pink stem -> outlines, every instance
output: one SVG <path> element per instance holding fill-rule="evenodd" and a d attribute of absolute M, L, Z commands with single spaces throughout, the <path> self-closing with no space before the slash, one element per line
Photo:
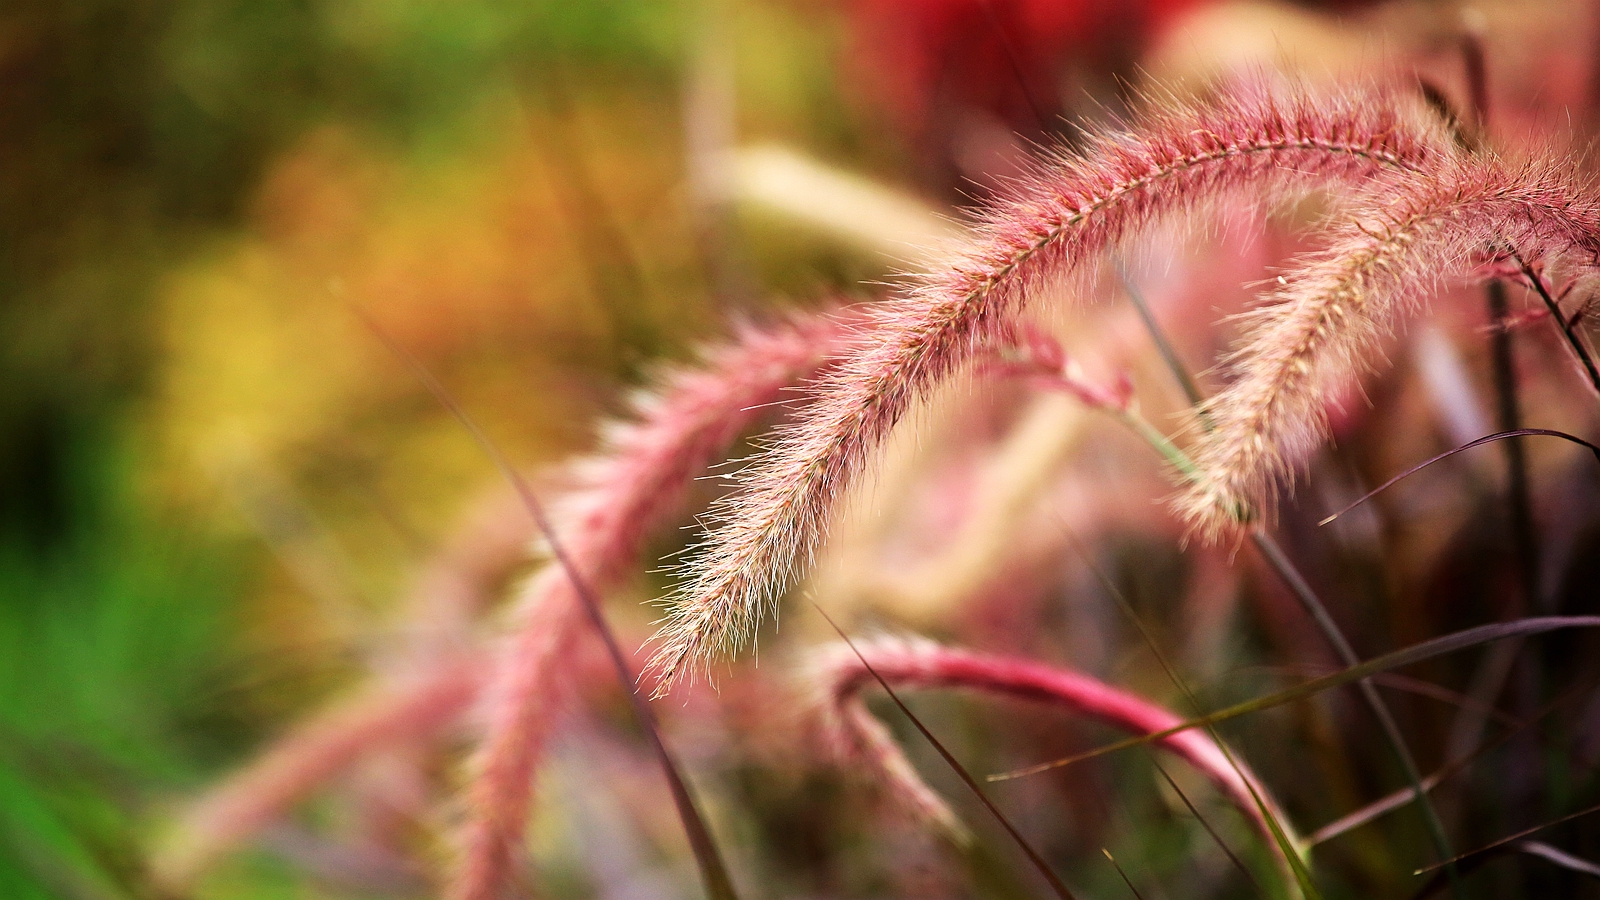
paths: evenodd
<path fill-rule="evenodd" d="M 891 684 L 925 688 L 966 688 L 1055 704 L 1097 721 L 1136 734 L 1151 734 L 1181 724 L 1185 719 L 1141 697 L 1081 673 L 1013 657 L 1001 657 L 950 649 L 926 640 L 884 638 L 855 644 L 871 669 Z M 914 771 L 884 729 L 868 713 L 858 694 L 877 681 L 847 645 L 830 649 L 819 666 L 825 697 L 823 712 L 836 745 L 846 755 L 875 767 L 885 779 L 894 800 L 907 810 L 948 826 L 955 817 Z M 1276 847 L 1268 816 L 1283 827 L 1292 844 L 1299 844 L 1281 808 L 1257 778 L 1233 755 L 1233 763 L 1209 734 L 1191 728 L 1153 742 L 1193 765 Z"/>
<path fill-rule="evenodd" d="M 212 790 L 182 816 L 168 844 L 155 855 L 151 867 L 157 883 L 181 893 L 223 854 L 279 817 L 295 801 L 376 747 L 429 737 L 456 720 L 481 686 L 483 667 L 475 661 L 456 659 L 402 683 L 376 685 L 331 706 L 293 729 L 256 760 Z"/>

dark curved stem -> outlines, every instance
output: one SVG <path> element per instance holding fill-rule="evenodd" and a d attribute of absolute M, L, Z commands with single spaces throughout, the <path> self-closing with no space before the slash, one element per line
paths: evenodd
<path fill-rule="evenodd" d="M 707 896 L 713 900 L 739 900 L 733 884 L 692 789 L 682 775 L 680 764 L 662 739 L 655 713 L 636 683 L 636 679 L 604 614 L 597 594 L 559 539 L 546 511 L 527 482 L 424 364 L 392 339 L 365 312 L 354 310 L 370 330 L 397 356 L 408 365 L 437 401 L 463 426 L 517 492 L 555 560 L 568 577 L 584 611 L 603 644 L 642 731 L 664 775 L 699 869 Z"/>
<path fill-rule="evenodd" d="M 1550 429 L 1530 428 L 1495 433 L 1478 438 L 1434 456 L 1402 472 L 1343 508 L 1319 521 L 1318 525 L 1326 525 L 1408 477 L 1436 463 L 1462 452 L 1493 442 L 1529 436 L 1547 436 L 1559 438 L 1588 448 L 1600 463 L 1600 447 L 1568 433 Z"/>
<path fill-rule="evenodd" d="M 1574 355 L 1584 368 L 1589 378 L 1591 386 L 1600 396 L 1600 372 L 1587 348 L 1576 332 L 1575 327 L 1576 316 L 1569 320 L 1562 311 L 1557 300 L 1552 296 L 1542 279 L 1521 256 L 1513 251 L 1512 255 L 1525 277 L 1540 297 L 1568 344 Z"/>
<path fill-rule="evenodd" d="M 1371 679 L 1357 681 L 1357 687 L 1383 731 L 1410 784 L 1411 790 L 1442 860 L 1451 860 L 1452 850 L 1442 820 L 1428 795 L 1422 774 L 1392 713 Z M 1318 596 L 1275 540 L 1262 530 L 1257 529 L 1251 534 L 1253 543 L 1283 579 L 1317 625 L 1344 665 L 1354 667 L 1362 661 Z"/>
<path fill-rule="evenodd" d="M 1421 772 L 1390 710 L 1369 678 L 1358 682 L 1363 699 L 1379 723 L 1406 776 L 1440 859 L 1449 860 L 1453 854 L 1443 823 L 1423 784 Z M 1317 595 L 1273 537 L 1258 527 L 1251 532 L 1252 541 L 1263 556 L 1289 587 L 1346 666 L 1357 665 L 1360 659 Z M 1199 392 L 1187 370 L 1181 364 L 1140 293 L 1129 289 L 1129 295 L 1157 346 L 1164 349 L 1162 355 L 1173 374 L 1192 401 L 1199 399 Z M 1210 430 L 1210 422 L 1202 417 L 1202 425 Z"/>

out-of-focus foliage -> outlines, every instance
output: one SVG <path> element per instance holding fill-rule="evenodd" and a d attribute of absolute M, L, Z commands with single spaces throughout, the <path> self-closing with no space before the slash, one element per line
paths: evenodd
<path fill-rule="evenodd" d="M 1462 107 L 1461 18 L 1434 4 L 834 0 L 14 0 L 0 11 L 0 744 L 0 897 L 166 900 L 148 865 L 180 810 L 306 714 L 426 641 L 406 601 L 428 559 L 450 559 L 462 512 L 500 480 L 483 455 L 361 321 L 358 310 L 433 370 L 548 499 L 565 485 L 541 467 L 594 444 L 595 426 L 655 364 L 772 307 L 881 293 L 908 238 L 961 239 L 961 206 L 1000 191 L 1038 139 L 1079 141 L 1077 126 L 1124 116 L 1143 90 L 1204 91 L 1249 69 L 1419 75 Z M 1187 551 L 1155 500 L 1169 488 L 1148 448 L 1070 399 L 999 380 L 947 392 L 891 449 L 870 496 L 856 497 L 807 588 L 848 624 L 884 621 L 976 647 L 1065 663 L 1155 699 L 1176 693 L 1062 541 L 1062 523 L 1084 530 L 1100 560 L 1199 685 L 1204 705 L 1247 698 L 1332 660 L 1274 575 L 1218 552 Z M 1311 527 L 1317 511 L 1486 424 L 1494 395 L 1478 294 L 1454 290 L 1431 328 L 1351 410 L 1283 535 L 1365 650 L 1391 647 L 1495 616 L 1516 575 L 1504 531 L 1503 474 L 1491 450 L 1441 466 L 1330 530 Z M 721 693 L 665 706 L 668 726 L 749 896 L 1028 896 L 1029 886 L 991 833 L 963 851 L 890 820 L 798 734 L 793 693 L 767 662 L 819 637 L 819 619 L 791 614 L 763 669 L 735 666 Z M 407 757 L 377 755 L 202 875 L 196 899 L 434 895 L 449 866 L 473 722 Z M 584 703 L 555 729 L 525 850 L 539 896 L 686 895 L 694 889 L 676 820 L 604 669 L 580 646 L 564 664 Z M 1093 898 L 1125 891 L 1090 844 L 1109 845 L 1140 882 L 1198 898 L 1248 888 L 1143 757 L 1129 755 L 994 789 L 994 795 Z M 1168 319 L 1191 368 L 1206 368 L 1231 335 L 1211 322 L 1299 250 L 1305 208 L 1273 222 L 1227 210 L 1194 242 L 1164 234 L 1129 250 L 1130 269 Z M 1334 696 L 1225 729 L 1303 826 L 1365 803 L 1400 784 L 1392 759 L 1352 699 Z M 1575 131 L 1593 117 L 1596 62 L 1574 3 L 1494 1 L 1482 9 L 1496 134 L 1508 141 L 1571 110 Z M 1488 762 L 1444 801 L 1458 833 L 1482 840 L 1589 801 L 1598 738 L 1591 706 Z M 1591 611 L 1594 478 L 1565 448 L 1530 446 L 1536 505 L 1547 531 L 1548 609 Z M 1108 732 L 978 701 L 928 697 L 914 703 L 960 756 L 999 768 L 1094 745 Z M 1165 429 L 1186 407 L 1128 309 L 1110 304 L 1051 320 L 1071 357 L 1131 371 L 1142 409 Z M 1337 897 L 1396 884 L 1430 851 L 1411 811 L 1317 853 Z M 1568 384 L 1560 346 L 1534 320 L 1518 321 L 1523 405 L 1580 432 L 1594 417 Z M 1581 638 L 1518 673 L 1506 706 L 1527 715 L 1545 679 L 1593 677 Z M 1410 695 L 1395 702 L 1424 759 L 1440 762 L 1462 713 Z M 650 566 L 610 609 L 629 644 L 642 642 L 666 577 Z M 443 635 L 487 657 L 512 566 L 501 566 L 475 630 Z M 917 769 L 947 798 L 962 789 L 903 722 L 889 722 Z M 1215 818 L 1258 875 L 1272 859 L 1237 818 Z M 1476 658 L 1411 672 L 1469 691 Z M 1502 865 L 1501 887 L 1570 883 Z M 1205 785 L 1179 769 L 1176 785 L 1215 812 Z M 1571 828 L 1562 846 L 1584 852 L 1595 832 Z M 667 534 L 651 557 L 680 549 L 689 537 Z"/>
<path fill-rule="evenodd" d="M 8 337 L 0 361 L 7 389 L 0 403 L 0 458 L 7 460 L 6 525 L 45 538 L 60 531 L 68 473 L 59 464 L 80 423 L 102 415 L 104 404 L 147 382 L 156 317 L 148 313 L 153 279 L 251 217 L 265 169 L 320 128 L 352 130 L 356 156 L 446 153 L 481 135 L 486 106 L 502 108 L 519 86 L 567 57 L 649 86 L 668 80 L 678 46 L 671 6 L 661 3 L 493 3 L 107 2 L 11 4 L 0 19 L 0 248 L 0 314 Z"/>
<path fill-rule="evenodd" d="M 487 472 L 342 304 L 367 306 L 396 336 L 448 370 L 501 438 L 536 458 L 586 436 L 585 418 L 603 395 L 580 378 L 623 372 L 605 315 L 589 293 L 538 137 L 552 125 L 539 88 L 560 67 L 582 121 L 564 123 L 620 217 L 640 223 L 676 180 L 671 101 L 682 44 L 681 10 L 664 2 L 21 2 L 0 11 L 0 468 L 0 895 L 13 898 L 143 896 L 143 857 L 162 803 L 228 761 L 343 667 L 350 651 L 293 573 L 327 589 L 326 603 L 382 594 L 447 520 Z M 699 292 L 682 258 L 661 263 L 664 297 Z M 409 521 L 363 530 L 384 493 Z M 625 309 L 642 334 L 656 332 L 669 307 Z M 269 876 L 236 896 L 286 890 L 293 880 Z M 672 247 L 672 215 L 640 243 Z M 334 544 L 354 549 L 350 567 L 327 563 Z"/>
<path fill-rule="evenodd" d="M 665 0 L 402 2 L 21 1 L 0 12 L 0 452 L 0 894 L 13 898 L 148 896 L 145 859 L 172 805 L 360 666 L 392 616 L 401 585 L 496 474 L 352 312 L 360 308 L 437 372 L 516 460 L 534 464 L 589 442 L 592 422 L 656 356 L 681 356 L 691 341 L 717 327 L 685 178 L 680 103 L 698 10 Z M 860 149 L 862 132 L 831 84 L 832 42 L 803 11 L 772 4 L 741 11 L 740 85 L 750 131 Z M 883 265 L 755 225 L 762 279 L 809 297 L 883 273 Z M 298 896 L 306 877 L 268 858 L 219 874 L 217 896 Z M 892 144 L 876 138 L 877 159 L 893 159 Z"/>

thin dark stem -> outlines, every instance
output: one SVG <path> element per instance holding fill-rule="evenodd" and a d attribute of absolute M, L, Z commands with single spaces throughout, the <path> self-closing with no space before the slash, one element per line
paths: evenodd
<path fill-rule="evenodd" d="M 1600 803 L 1523 830 L 1472 851 L 1453 858 L 1449 862 L 1454 863 L 1516 841 L 1531 834 L 1580 817 L 1600 812 Z M 1415 874 L 1423 874 L 1446 865 L 1441 863 L 1416 870 Z"/>
<path fill-rule="evenodd" d="M 1186 680 L 1182 678 L 1142 619 L 1124 594 L 1094 562 L 1085 544 L 1068 528 L 1069 540 L 1087 567 L 1137 630 L 1167 676 L 1185 697 L 1192 715 L 1202 715 L 1202 707 Z M 1207 732 L 1232 769 L 1246 787 L 1277 842 L 1294 883 L 1299 883 L 1306 895 L 1313 898 L 1320 897 L 1299 855 L 1299 848 L 1293 845 L 1234 756 L 1216 728 L 1207 726 Z"/>
<path fill-rule="evenodd" d="M 1510 532 L 1515 560 L 1517 581 L 1515 597 L 1499 611 L 1503 621 L 1523 613 L 1535 603 L 1537 594 L 1537 550 L 1533 527 L 1524 438 L 1514 437 L 1501 442 L 1507 467 Z M 1486 297 L 1492 330 L 1491 349 L 1498 421 L 1503 431 L 1520 431 L 1521 414 L 1515 376 L 1512 337 L 1508 324 L 1509 312 L 1505 284 L 1495 281 L 1486 286 Z M 1503 692 L 1522 649 L 1521 642 L 1511 641 L 1489 649 L 1472 677 L 1468 694 L 1482 706 L 1492 706 Z M 1486 721 L 1482 714 L 1464 708 L 1453 722 L 1446 744 L 1447 757 L 1457 756 L 1478 741 Z"/>
<path fill-rule="evenodd" d="M 1569 688 L 1524 720 L 1517 722 L 1492 741 L 1481 743 L 1469 751 L 1454 757 L 1425 779 L 1430 792 L 1445 780 L 1466 769 L 1489 753 L 1523 734 L 1554 712 L 1579 697 L 1587 696 L 1593 689 L 1593 685 L 1581 683 Z M 1344 834 L 1410 802 L 1411 798 L 1409 791 L 1399 791 L 1329 823 L 1311 834 L 1305 841 L 1307 847 L 1313 847 Z"/>
<path fill-rule="evenodd" d="M 840 637 L 904 715 L 933 747 L 1028 858 L 1056 895 L 1064 900 L 1075 900 L 1075 896 L 1043 858 L 992 801 L 973 777 L 907 706 L 884 678 L 870 663 L 844 631 L 821 606 L 813 602 L 813 606 Z"/>
<path fill-rule="evenodd" d="M 394 353 L 408 365 L 437 401 L 461 423 L 517 492 L 540 532 L 550 553 L 568 577 L 586 615 L 601 639 L 643 732 L 663 772 L 692 849 L 698 861 L 706 894 L 714 900 L 738 900 L 720 853 L 692 791 L 682 777 L 679 763 L 661 738 L 658 723 L 627 662 L 615 636 L 604 617 L 598 597 L 560 540 L 545 510 L 529 484 L 420 360 L 393 341 L 371 318 L 356 310 L 369 329 Z"/>
<path fill-rule="evenodd" d="M 1511 533 L 1521 602 L 1509 604 L 1501 612 L 1503 620 L 1518 615 L 1537 603 L 1538 581 L 1538 551 L 1532 516 L 1525 441 L 1517 437 L 1502 442 L 1508 473 L 1508 497 Z M 1491 353 L 1500 431 L 1516 431 L 1522 427 L 1515 373 L 1512 335 L 1508 326 L 1508 302 L 1503 282 L 1496 280 L 1486 285 L 1486 298 L 1492 328 Z M 1480 145 L 1486 140 L 1490 122 L 1488 75 L 1486 52 L 1482 33 L 1469 25 L 1462 38 L 1461 49 L 1474 120 L 1474 136 Z M 1474 674 L 1469 694 L 1483 706 L 1492 706 L 1507 684 L 1522 647 L 1514 640 L 1490 649 Z M 1446 744 L 1447 759 L 1478 742 L 1485 723 L 1483 714 L 1464 709 L 1457 715 Z M 1450 859 L 1443 866 L 1454 893 L 1461 894 L 1456 860 Z"/>
<path fill-rule="evenodd" d="M 1203 398 L 1198 385 L 1159 326 L 1145 298 L 1119 259 L 1113 263 L 1115 272 L 1125 292 L 1134 306 L 1165 365 L 1178 383 L 1190 405 L 1204 417 Z"/>
<path fill-rule="evenodd" d="M 1261 883 L 1200 812 L 1156 758 L 1154 754 L 1150 754 L 1152 763 L 1159 773 L 1189 811 L 1233 864 L 1247 879 L 1253 885 L 1258 896 L 1264 897 L 1268 896 Z"/>
<path fill-rule="evenodd" d="M 1494 280 L 1486 285 L 1485 296 L 1491 327 L 1490 350 L 1497 419 L 1501 432 L 1518 435 L 1501 441 L 1507 472 L 1507 503 L 1516 579 L 1513 597 L 1498 611 L 1501 622 L 1525 613 L 1537 598 L 1537 548 L 1533 525 L 1525 445 L 1515 373 L 1514 347 L 1509 326 L 1509 305 L 1505 283 Z M 1487 720 L 1480 709 L 1494 706 L 1509 680 L 1523 648 L 1523 642 L 1512 640 L 1488 649 L 1471 677 L 1467 694 L 1476 702 L 1472 708 L 1462 708 L 1455 717 L 1446 739 L 1445 758 L 1456 758 L 1478 743 Z M 1468 54 L 1469 76 L 1473 70 L 1471 41 L 1463 45 Z M 1476 108 L 1480 122 L 1484 117 L 1482 108 Z"/>
<path fill-rule="evenodd" d="M 1318 525 L 1323 527 L 1403 480 L 1436 463 L 1488 443 L 1531 436 L 1546 436 L 1559 438 L 1586 448 L 1600 461 L 1600 447 L 1568 433 L 1550 429 L 1520 429 L 1515 431 L 1495 433 L 1478 438 L 1439 454 L 1400 473 L 1341 509 L 1319 521 Z"/>
<path fill-rule="evenodd" d="M 1420 770 L 1395 719 L 1371 679 L 1361 679 L 1357 685 L 1367 705 L 1379 722 L 1394 753 L 1406 776 L 1441 859 L 1451 859 L 1452 852 L 1444 826 L 1426 790 Z M 1323 633 L 1345 666 L 1356 666 L 1362 661 L 1316 594 L 1276 541 L 1262 530 L 1256 528 L 1251 535 L 1253 543 L 1288 586 Z"/>
<path fill-rule="evenodd" d="M 1587 348 L 1578 335 L 1574 326 L 1576 319 L 1569 320 L 1562 311 L 1557 301 L 1549 292 L 1542 279 L 1521 256 L 1513 252 L 1513 256 L 1524 275 L 1542 300 L 1567 342 L 1574 355 L 1583 366 L 1596 393 L 1600 395 L 1600 372 Z"/>
<path fill-rule="evenodd" d="M 1136 900 L 1144 900 L 1143 896 L 1138 890 L 1127 873 L 1115 859 L 1107 848 L 1102 848 L 1102 853 L 1111 863 L 1133 895 Z"/>
<path fill-rule="evenodd" d="M 1440 87 L 1430 80 L 1419 75 L 1417 81 L 1422 98 L 1431 110 L 1440 116 L 1453 139 L 1463 149 L 1469 151 L 1474 149 L 1473 139 L 1468 133 L 1470 126 L 1465 122 L 1453 103 Z"/>
<path fill-rule="evenodd" d="M 1469 29 L 1462 37 L 1461 49 L 1469 95 L 1469 102 L 1472 113 L 1472 130 L 1477 142 L 1481 143 L 1487 129 L 1489 120 L 1489 99 L 1487 81 L 1488 76 L 1486 54 L 1481 35 Z"/>
<path fill-rule="evenodd" d="M 1026 102 L 1034 116 L 1042 134 L 1050 134 L 1053 130 L 1041 104 L 1037 101 L 1031 88 L 1022 65 L 1021 59 L 993 5 L 991 0 L 977 0 L 996 36 L 1008 61 L 1010 67 Z"/>
<path fill-rule="evenodd" d="M 1537 545 L 1531 511 L 1531 502 L 1525 443 L 1520 437 L 1501 442 L 1508 471 L 1508 501 L 1512 535 L 1522 596 L 1521 608 L 1525 609 L 1537 601 Z M 1522 428 L 1520 403 L 1516 383 L 1512 336 L 1508 325 L 1509 305 L 1504 282 L 1494 281 L 1486 286 L 1486 298 L 1492 327 L 1491 350 L 1499 431 L 1516 431 Z"/>
<path fill-rule="evenodd" d="M 1369 679 L 1358 683 L 1364 700 L 1379 723 L 1410 784 L 1440 858 L 1447 859 L 1453 854 L 1443 823 L 1423 786 L 1421 772 L 1389 708 Z M 1316 594 L 1272 536 L 1257 527 L 1251 533 L 1252 541 L 1264 557 L 1285 582 L 1347 666 L 1357 665 L 1361 660 Z M 1163 358 L 1194 404 L 1202 401 L 1198 388 L 1171 348 L 1170 344 L 1138 292 L 1130 289 L 1129 294 L 1138 309 L 1157 348 L 1167 348 L 1162 353 Z M 1210 423 L 1202 417 L 1202 424 L 1210 431 Z"/>

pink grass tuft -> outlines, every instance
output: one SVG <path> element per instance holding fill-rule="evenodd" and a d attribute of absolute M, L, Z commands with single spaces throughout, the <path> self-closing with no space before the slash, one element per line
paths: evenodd
<path fill-rule="evenodd" d="M 295 728 L 260 757 L 207 794 L 183 815 L 167 844 L 153 858 L 151 867 L 155 882 L 177 893 L 187 893 L 194 880 L 230 849 L 284 813 L 298 799 L 375 748 L 428 737 L 458 718 L 480 686 L 483 667 L 475 662 L 457 659 L 405 681 L 378 685 L 330 707 Z"/>
<path fill-rule="evenodd" d="M 1522 258 L 1585 272 L 1600 264 L 1600 205 L 1593 192 L 1547 160 L 1514 164 L 1482 155 L 1450 161 L 1425 174 L 1394 173 L 1367 194 L 1367 202 L 1331 233 L 1327 248 L 1287 275 L 1265 305 L 1247 317 L 1249 337 L 1234 359 L 1236 382 L 1210 404 L 1214 430 L 1204 438 L 1196 457 L 1203 476 L 1179 502 L 1181 514 L 1208 536 L 1223 534 L 1254 515 L 1271 516 L 1274 490 L 1311 454 L 1326 432 L 1326 399 L 1343 383 L 1371 367 L 1383 338 L 1420 309 L 1444 279 L 1468 277 L 1484 264 L 1513 251 Z"/>
<path fill-rule="evenodd" d="M 1283 200 L 1323 187 L 1360 185 L 1384 171 L 1424 168 L 1452 149 L 1445 133 L 1401 97 L 1366 92 L 1325 99 L 1304 94 L 1278 98 L 1258 89 L 1199 104 L 1157 109 L 1124 133 L 1098 138 L 1079 156 L 1058 155 L 982 217 L 975 245 L 942 271 L 920 278 L 903 298 L 884 306 L 871 341 L 822 383 L 818 399 L 745 476 L 743 490 L 723 504 L 674 604 L 655 659 L 665 690 L 685 668 L 744 641 L 763 604 L 781 592 L 796 565 L 809 562 L 837 499 L 902 415 L 1017 320 L 1025 305 L 1051 281 L 1091 277 L 1104 252 L 1166 220 L 1211 209 L 1227 198 Z"/>
<path fill-rule="evenodd" d="M 744 328 L 734 343 L 707 353 L 701 368 L 676 370 L 664 377 L 661 388 L 636 398 L 634 420 L 614 427 L 606 436 L 606 449 L 573 471 L 579 487 L 561 501 L 554 511 L 564 548 L 594 588 L 605 589 L 630 569 L 650 528 L 676 513 L 693 477 L 722 454 L 730 441 L 767 407 L 792 398 L 787 390 L 809 377 L 849 344 L 860 317 L 853 310 L 798 317 L 771 329 Z M 557 566 L 547 566 L 526 584 L 513 610 L 514 638 L 501 658 L 487 697 L 487 733 L 474 765 L 462 854 L 446 895 L 454 900 L 488 900 L 497 896 L 509 873 L 524 830 L 536 762 L 557 702 L 555 673 L 582 627 L 581 606 L 568 578 Z"/>
<path fill-rule="evenodd" d="M 855 643 L 870 668 L 890 684 L 926 688 L 965 688 L 1054 704 L 1108 725 L 1137 734 L 1149 734 L 1181 724 L 1183 718 L 1147 700 L 1083 674 L 1014 657 L 991 656 L 952 649 L 921 639 L 881 638 Z M 820 693 L 819 712 L 830 742 L 841 761 L 862 766 L 881 778 L 890 799 L 902 810 L 960 836 L 963 832 L 952 812 L 916 773 L 884 727 L 869 712 L 858 694 L 877 681 L 850 647 L 840 643 L 820 652 L 814 665 L 814 682 Z M 1155 742 L 1195 767 L 1260 831 L 1269 846 L 1276 846 L 1271 828 L 1252 794 L 1252 788 L 1275 820 L 1287 829 L 1287 818 L 1257 778 L 1241 764 L 1236 769 L 1218 744 L 1203 731 L 1185 730 Z M 1298 838 L 1290 831 L 1290 843 L 1298 847 Z"/>

